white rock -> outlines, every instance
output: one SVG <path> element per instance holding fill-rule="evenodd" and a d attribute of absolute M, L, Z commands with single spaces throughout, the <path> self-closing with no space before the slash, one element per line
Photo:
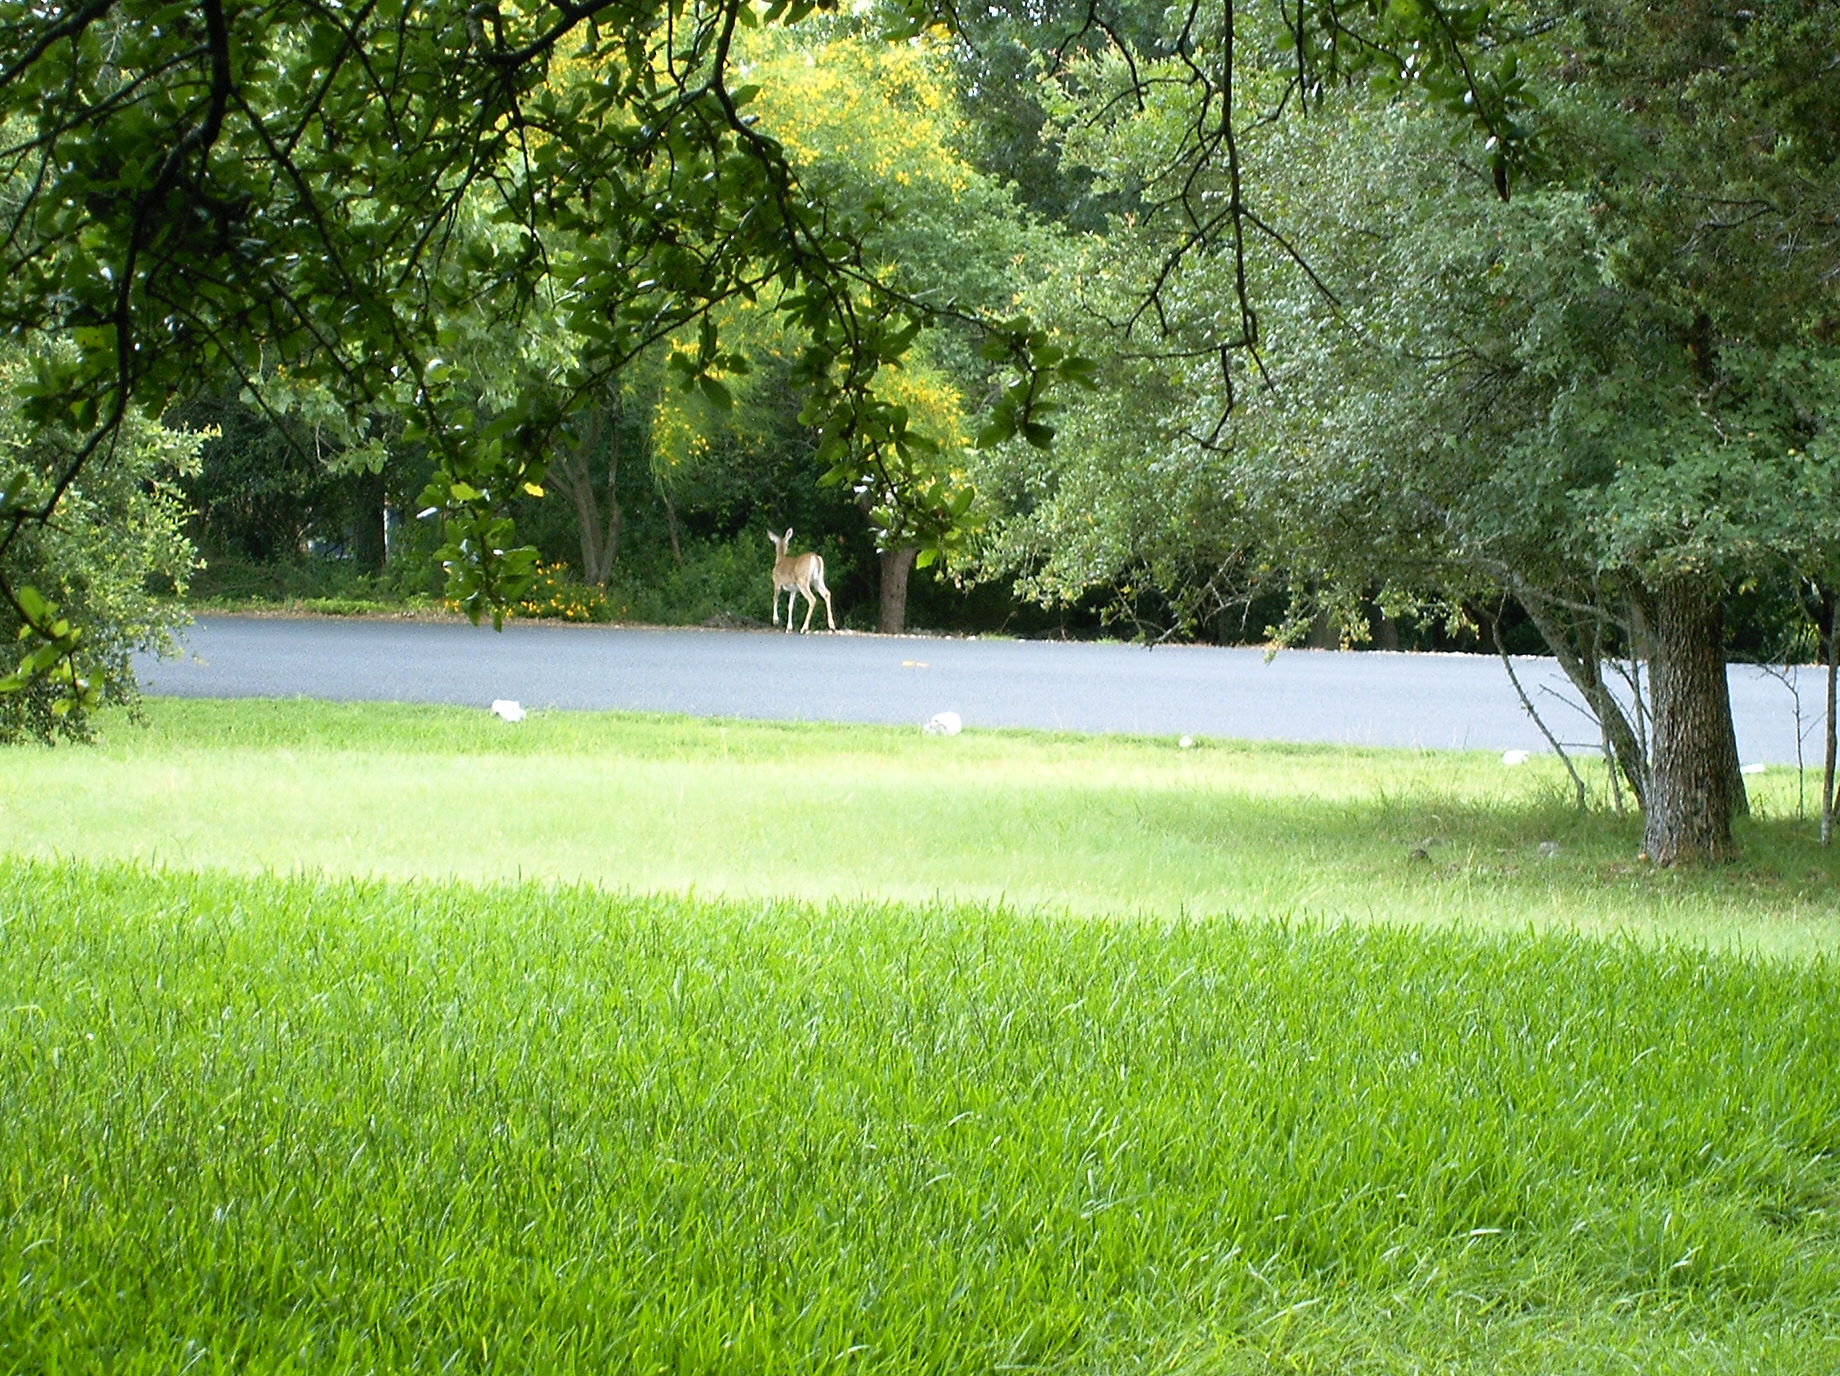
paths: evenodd
<path fill-rule="evenodd" d="M 490 710 L 504 721 L 513 723 L 521 721 L 527 716 L 526 712 L 517 700 L 500 700 L 492 701 Z"/>
<path fill-rule="evenodd" d="M 1194 748 L 1196 743 L 1193 737 L 1189 735 L 1183 735 L 1178 742 L 1179 748 L 1186 750 Z"/>
<path fill-rule="evenodd" d="M 1507 750 L 1501 755 L 1501 762 L 1506 766 L 1518 766 L 1527 763 L 1531 758 L 1531 752 L 1523 749 Z"/>
<path fill-rule="evenodd" d="M 962 729 L 962 719 L 956 712 L 944 711 L 935 714 L 924 726 L 925 733 L 939 735 L 957 735 Z"/>
<path fill-rule="evenodd" d="M 1753 763 L 1741 765 L 1741 774 L 1749 776 L 1754 775 L 1760 775 L 1766 771 L 1767 766 L 1762 763 Z"/>

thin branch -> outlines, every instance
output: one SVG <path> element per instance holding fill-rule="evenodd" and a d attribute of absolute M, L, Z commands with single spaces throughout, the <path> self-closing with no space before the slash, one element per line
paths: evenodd
<path fill-rule="evenodd" d="M 1492 631 L 1498 653 L 1518 698 L 1524 709 L 1563 763 L 1573 783 L 1577 808 L 1581 813 L 1587 808 L 1587 791 L 1585 783 L 1563 745 L 1557 740 L 1528 696 L 1509 655 L 1501 641 L 1498 619 L 1492 622 Z"/>

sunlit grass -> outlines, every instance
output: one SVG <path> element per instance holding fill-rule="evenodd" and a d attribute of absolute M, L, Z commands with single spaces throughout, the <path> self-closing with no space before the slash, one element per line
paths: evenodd
<path fill-rule="evenodd" d="M 1797 819 L 1798 780 L 1786 770 L 1751 780 L 1758 817 L 1742 826 L 1745 864 L 1719 873 L 1655 875 L 1637 861 L 1639 823 L 1601 808 L 1580 815 L 1555 760 L 1506 769 L 1495 755 L 1256 745 L 995 732 L 936 738 L 900 728 L 785 725 L 583 713 L 537 713 L 517 726 L 461 709 L 289 702 L 150 702 L 147 727 L 111 722 L 102 749 L 0 753 L 6 852 L 138 860 L 176 867 L 419 878 L 583 882 L 625 891 L 812 900 L 990 901 L 1104 917 L 1189 915 L 1457 924 L 1470 929 L 1572 928 L 1785 952 L 1835 949 L 1840 939 L 1833 855 L 1814 844 L 1813 822 Z"/>
<path fill-rule="evenodd" d="M 1840 1003 L 1834 887 L 1791 775 L 1763 777 L 1737 868 L 1656 876 L 1637 863 L 1634 819 L 1576 811 L 1552 761 L 1507 770 L 1495 756 L 1109 739 L 539 713 L 520 724 L 443 708 L 154 701 L 145 727 L 112 720 L 100 750 L 0 751 L 0 1371 L 288 1371 L 1428 1373 L 1830 1373 L 1840 1363 Z"/>
<path fill-rule="evenodd" d="M 1825 959 L 1788 962 L 1566 934 L 1426 935 L 1389 925 L 1063 916 L 998 907 L 630 897 L 582 886 L 468 886 L 218 875 L 0 861 L 0 1121 L 0 1370 L 56 1372 L 274 1371 L 1504 1373 L 1831 1373 L 1840 1362 L 1840 979 Z M 510 770 L 535 737 L 494 756 Z"/>

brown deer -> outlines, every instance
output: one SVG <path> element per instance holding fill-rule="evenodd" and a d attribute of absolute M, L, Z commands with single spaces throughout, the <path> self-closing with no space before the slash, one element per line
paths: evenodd
<path fill-rule="evenodd" d="M 808 605 L 801 632 L 808 632 L 817 600 L 813 590 L 824 599 L 829 627 L 832 631 L 836 630 L 830 594 L 824 582 L 824 561 L 818 554 L 809 552 L 794 556 L 787 554 L 793 530 L 789 527 L 783 535 L 769 533 L 769 538 L 775 547 L 776 555 L 772 572 L 773 590 L 772 621 L 778 625 L 778 598 L 782 589 L 788 593 L 786 631 L 791 632 L 791 616 L 796 604 L 796 596 L 803 593 Z"/>

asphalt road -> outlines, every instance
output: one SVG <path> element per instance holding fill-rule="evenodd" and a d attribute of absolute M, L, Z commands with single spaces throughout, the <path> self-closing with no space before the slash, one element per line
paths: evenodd
<path fill-rule="evenodd" d="M 463 623 L 207 616 L 189 630 L 181 660 L 137 659 L 141 684 L 149 694 L 202 697 L 289 697 L 443 703 L 486 708 L 494 699 L 515 699 L 527 709 L 623 709 L 768 719 L 922 724 L 941 711 L 957 712 L 967 727 L 998 726 L 1433 748 L 1550 749 L 1518 699 L 1500 660 L 1486 656 L 1286 651 L 1269 660 L 1260 650 L 858 635 L 790 635 L 766 631 L 662 630 L 516 622 L 500 632 Z M 1796 761 L 1796 696 L 1779 680 L 1749 666 L 1733 666 L 1731 678 L 1741 757 L 1747 762 L 1781 764 Z M 1516 658 L 1517 673 L 1561 742 L 1586 748 L 1596 738 L 1551 660 Z M 1801 696 L 1808 755 L 1818 757 L 1818 688 L 1813 671 L 1802 671 Z"/>

